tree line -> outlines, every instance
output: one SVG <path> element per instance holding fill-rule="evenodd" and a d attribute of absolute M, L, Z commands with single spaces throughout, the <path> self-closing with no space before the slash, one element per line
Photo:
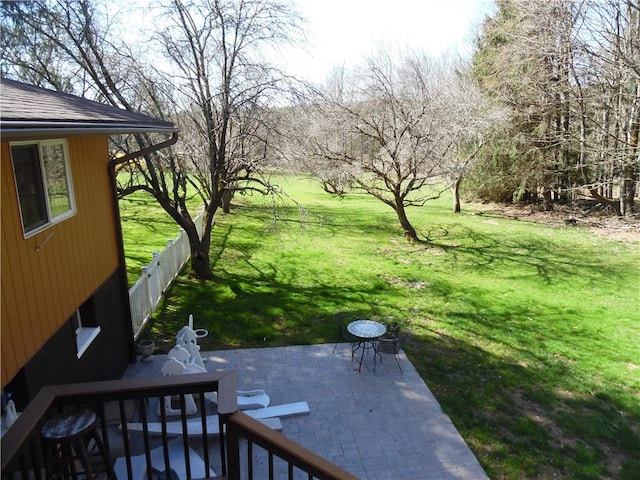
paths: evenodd
<path fill-rule="evenodd" d="M 640 2 L 636 0 L 549 0 L 542 2 L 519 0 L 497 0 L 497 14 L 485 20 L 478 41 L 472 70 L 484 93 L 507 109 L 509 117 L 506 128 L 488 141 L 471 176 L 472 189 L 483 199 L 498 201 L 539 201 L 547 210 L 559 203 L 571 202 L 585 195 L 619 215 L 632 214 L 640 172 Z"/>
<path fill-rule="evenodd" d="M 422 205 L 449 188 L 453 191 L 454 211 L 459 212 L 461 185 L 471 195 L 491 201 L 536 201 L 547 207 L 574 200 L 583 192 L 622 215 L 631 213 L 639 174 L 638 130 L 640 122 L 639 5 L 635 1 L 499 0 L 496 14 L 484 21 L 472 62 L 450 57 L 432 58 L 420 51 L 378 49 L 356 66 L 336 68 L 322 85 L 309 85 L 287 75 L 271 61 L 268 53 L 284 43 L 303 41 L 303 19 L 287 0 L 163 0 L 143 13 L 156 19 L 152 32 L 139 31 L 135 42 L 127 41 L 131 12 L 102 0 L 2 2 L 2 75 L 169 120 L 180 126 L 180 141 L 174 146 L 120 166 L 117 178 L 120 196 L 143 190 L 152 195 L 190 238 L 192 274 L 200 278 L 213 278 L 208 253 L 217 210 L 227 210 L 233 195 L 252 191 L 275 195 L 280 189 L 270 183 L 268 174 L 274 167 L 313 174 L 328 192 L 340 195 L 362 190 L 392 208 L 408 241 L 421 240 L 406 211 L 409 207 Z M 137 134 L 112 138 L 113 155 L 139 150 L 158 141 L 150 135 Z M 204 212 L 204 234 L 199 238 L 193 221 L 197 213 L 189 211 L 190 195 L 199 195 Z"/>

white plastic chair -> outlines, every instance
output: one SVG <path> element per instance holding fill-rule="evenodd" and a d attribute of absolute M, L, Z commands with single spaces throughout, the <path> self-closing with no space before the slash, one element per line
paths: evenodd
<path fill-rule="evenodd" d="M 164 376 L 168 376 L 181 375 L 193 373 L 205 373 L 206 370 L 194 364 L 186 364 L 173 357 L 169 357 L 163 366 L 161 370 Z M 187 393 L 185 396 L 185 414 L 190 415 L 197 413 L 197 407 L 192 395 Z M 165 396 L 164 401 L 165 411 L 167 415 L 181 415 L 181 409 L 174 409 L 172 403 L 172 396 Z M 161 407 L 159 404 L 158 411 L 158 415 L 161 415 Z"/>

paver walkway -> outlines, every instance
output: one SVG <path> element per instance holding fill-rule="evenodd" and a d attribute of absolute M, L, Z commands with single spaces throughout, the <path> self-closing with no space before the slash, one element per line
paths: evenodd
<path fill-rule="evenodd" d="M 333 354 L 334 344 L 201 352 L 207 370 L 237 369 L 239 390 L 263 389 L 270 395 L 272 405 L 302 401 L 308 401 L 311 414 L 282 419 L 283 434 L 362 479 L 391 479 L 416 480 L 439 479 L 488 479 L 475 457 L 403 352 L 400 356 L 403 375 L 391 355 L 383 354 L 383 364 L 378 363 L 374 373 L 372 353 L 365 356 L 361 372 L 357 371 L 358 363 L 355 358 L 352 363 L 350 344 L 339 344 Z M 158 376 L 167 356 L 158 354 L 152 362 L 131 364 L 124 377 Z"/>

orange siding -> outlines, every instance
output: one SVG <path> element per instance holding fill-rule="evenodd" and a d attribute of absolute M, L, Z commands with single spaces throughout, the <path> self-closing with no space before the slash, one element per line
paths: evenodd
<path fill-rule="evenodd" d="M 118 267 L 118 257 L 108 167 L 107 138 L 102 136 L 68 138 L 68 147 L 76 208 L 74 216 L 50 227 L 25 240 L 22 230 L 8 142 L 2 142 L 1 159 L 1 197 L 2 253 L 1 257 L 2 305 L 1 309 L 2 385 L 6 385 L 39 349 L 69 318 L 72 314 Z"/>
<path fill-rule="evenodd" d="M 18 367 L 17 368 L 18 363 L 16 359 L 16 354 L 13 347 L 13 343 L 7 342 L 7 345 L 2 345 L 2 369 L 0 372 L 2 379 L 9 378 L 9 372 L 17 371 Z M 14 311 L 9 311 L 8 308 L 9 302 L 5 301 L 5 289 L 2 289 L 2 295 L 1 303 L 0 318 L 11 318 L 15 316 Z M 0 337 L 9 336 L 13 338 L 14 334 L 11 323 L 7 323 L 7 325 L 2 324 L 2 330 L 0 333 Z M 16 302 L 11 302 L 14 307 Z M 4 266 L 4 254 L 2 260 Z M 19 331 L 17 335 L 21 335 Z"/>

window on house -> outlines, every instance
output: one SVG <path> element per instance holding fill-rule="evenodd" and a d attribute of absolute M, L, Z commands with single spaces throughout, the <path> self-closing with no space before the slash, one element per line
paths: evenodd
<path fill-rule="evenodd" d="M 90 298 L 74 312 L 71 319 L 75 334 L 77 350 L 77 358 L 81 357 L 101 331 L 100 326 L 97 325 L 95 303 L 94 299 Z"/>
<path fill-rule="evenodd" d="M 61 139 L 36 142 L 17 142 L 11 144 L 11 153 L 22 221 L 25 238 L 42 230 L 48 226 L 69 217 L 75 213 L 75 207 L 68 158 L 66 141 Z"/>

